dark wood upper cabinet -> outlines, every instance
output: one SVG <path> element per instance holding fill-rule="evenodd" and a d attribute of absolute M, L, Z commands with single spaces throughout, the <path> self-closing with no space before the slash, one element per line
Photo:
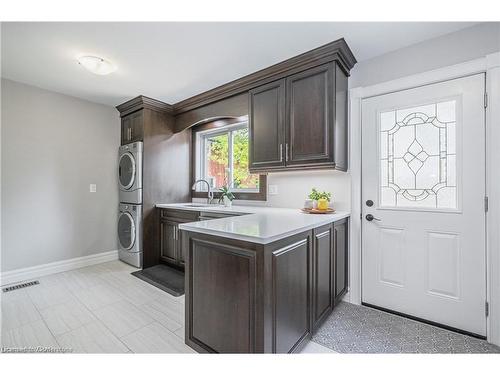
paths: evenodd
<path fill-rule="evenodd" d="M 335 169 L 343 171 L 347 171 L 348 167 L 348 78 L 344 73 L 340 67 L 336 64 L 335 69 L 336 70 L 335 77 L 335 111 L 334 122 L 335 120 L 334 129 L 334 155 Z"/>
<path fill-rule="evenodd" d="M 272 82 L 249 91 L 249 123 L 250 137 L 249 168 L 251 172 L 262 172 L 282 170 L 332 168 L 347 171 L 347 133 L 347 76 L 339 67 L 337 62 L 333 61 L 298 72 L 278 81 Z"/>
<path fill-rule="evenodd" d="M 143 112 L 144 111 L 140 110 L 123 117 L 122 117 L 121 121 L 122 125 L 121 134 L 121 143 L 122 145 L 139 141 L 143 140 L 144 129 L 143 118 Z"/>
<path fill-rule="evenodd" d="M 249 92 L 249 149 L 250 169 L 255 171 L 260 170 L 266 170 L 276 168 L 281 168 L 285 166 L 284 153 L 285 134 L 284 130 L 285 110 L 285 80 L 283 79 L 259 87 Z"/>
<path fill-rule="evenodd" d="M 334 139 L 333 135 L 334 113 L 334 64 L 330 63 L 299 73 L 287 78 L 287 138 L 287 166 L 330 165 L 334 165 Z"/>

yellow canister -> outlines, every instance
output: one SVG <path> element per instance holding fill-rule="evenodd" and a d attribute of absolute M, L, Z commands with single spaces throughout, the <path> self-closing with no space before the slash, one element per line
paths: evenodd
<path fill-rule="evenodd" d="M 317 209 L 322 210 L 327 210 L 328 208 L 328 200 L 323 198 L 318 200 Z"/>

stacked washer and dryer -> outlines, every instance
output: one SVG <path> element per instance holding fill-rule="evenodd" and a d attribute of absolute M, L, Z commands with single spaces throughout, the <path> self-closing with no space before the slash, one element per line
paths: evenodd
<path fill-rule="evenodd" d="M 142 193 L 143 142 L 136 142 L 121 146 L 119 149 L 119 202 L 118 232 L 119 252 L 119 259 L 138 268 L 142 267 Z"/>

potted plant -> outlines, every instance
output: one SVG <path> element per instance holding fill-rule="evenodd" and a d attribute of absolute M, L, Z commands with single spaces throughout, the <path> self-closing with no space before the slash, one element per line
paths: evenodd
<path fill-rule="evenodd" d="M 323 191 L 324 192 L 319 192 L 316 188 L 312 188 L 311 192 L 308 197 L 314 202 L 314 207 L 320 210 L 327 210 L 328 208 L 329 203 L 331 200 L 331 194 L 332 193 Z"/>
<path fill-rule="evenodd" d="M 218 201 L 220 202 L 218 203 L 225 203 L 223 204 L 227 207 L 231 207 L 232 205 L 232 201 L 233 201 L 235 197 L 233 193 L 230 191 L 228 186 L 222 186 L 219 190 L 219 191 L 221 194 Z"/>

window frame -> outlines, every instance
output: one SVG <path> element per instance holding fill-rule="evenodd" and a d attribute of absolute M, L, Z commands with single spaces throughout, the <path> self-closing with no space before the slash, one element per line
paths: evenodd
<path fill-rule="evenodd" d="M 197 140 L 198 133 L 210 130 L 214 130 L 210 135 L 214 135 L 218 134 L 215 130 L 220 128 L 220 133 L 226 133 L 228 127 L 233 127 L 237 129 L 239 124 L 247 123 L 247 120 L 243 120 L 240 118 L 233 118 L 229 119 L 225 119 L 209 122 L 192 128 L 191 153 L 191 185 L 195 183 L 197 172 L 197 149 L 198 145 Z M 267 174 L 259 174 L 259 191 L 242 191 L 243 189 L 237 191 L 233 191 L 236 200 L 250 200 L 267 201 Z M 207 198 L 207 192 L 201 191 L 191 190 L 191 198 Z M 220 198 L 221 193 L 214 189 L 214 199 Z M 228 158 L 228 165 L 232 165 L 232 151 Z M 230 141 L 229 146 L 229 150 L 233 149 Z"/>

